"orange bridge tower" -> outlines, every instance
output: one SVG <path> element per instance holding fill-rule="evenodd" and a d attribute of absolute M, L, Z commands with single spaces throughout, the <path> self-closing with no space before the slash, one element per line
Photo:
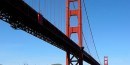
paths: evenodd
<path fill-rule="evenodd" d="M 108 56 L 105 56 L 104 59 L 104 65 L 108 65 Z"/>
<path fill-rule="evenodd" d="M 82 52 L 83 52 L 82 37 L 82 11 L 81 4 L 81 0 L 66 0 L 66 34 L 70 39 L 71 34 L 76 33 L 78 36 L 78 43 L 77 43 L 81 50 L 81 52 L 79 56 L 79 58 L 77 58 L 74 56 L 73 55 L 71 56 L 69 51 L 67 51 L 66 58 L 66 65 L 83 65 L 83 56 Z M 76 26 L 75 27 L 70 25 L 70 20 L 72 16 L 77 16 L 78 20 L 78 25 Z M 76 4 L 77 8 L 75 9 L 71 9 L 70 5 L 71 5 L 72 2 L 73 4 L 76 3 L 78 4 Z"/>

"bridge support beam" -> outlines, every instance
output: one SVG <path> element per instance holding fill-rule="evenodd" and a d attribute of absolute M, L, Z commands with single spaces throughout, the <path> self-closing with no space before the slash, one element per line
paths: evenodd
<path fill-rule="evenodd" d="M 82 38 L 82 11 L 81 4 L 81 0 L 66 0 L 66 34 L 70 39 L 71 34 L 76 33 L 77 33 L 78 37 L 78 43 L 77 43 L 80 48 L 81 51 L 78 57 L 78 58 L 70 54 L 69 50 L 67 51 L 66 56 L 66 65 L 83 65 L 83 53 Z M 75 27 L 70 25 L 70 22 L 71 16 L 77 16 L 78 20 L 78 25 L 76 26 Z M 70 9 L 73 8 L 69 5 L 71 5 L 72 2 L 72 4 L 77 3 L 76 5 L 78 7 L 74 9 Z M 75 5 L 74 6 L 75 8 Z"/>

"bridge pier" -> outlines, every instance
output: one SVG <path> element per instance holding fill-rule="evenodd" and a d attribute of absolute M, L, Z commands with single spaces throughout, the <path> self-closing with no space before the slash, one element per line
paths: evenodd
<path fill-rule="evenodd" d="M 83 65 L 83 50 L 84 48 L 82 46 L 81 51 L 79 56 L 79 58 L 76 57 L 73 54 L 72 57 L 68 51 L 66 55 L 66 65 Z M 71 57 L 70 56 L 71 56 Z"/>

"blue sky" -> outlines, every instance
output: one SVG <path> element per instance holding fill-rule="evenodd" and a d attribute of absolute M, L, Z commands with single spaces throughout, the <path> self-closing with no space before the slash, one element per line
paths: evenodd
<path fill-rule="evenodd" d="M 130 57 L 130 53 L 129 49 L 130 45 L 130 29 L 129 31 L 130 23 L 130 0 L 85 0 L 86 5 L 88 12 L 89 18 L 91 25 L 95 41 L 98 53 L 99 53 L 99 56 L 102 63 L 103 65 L 103 58 L 106 54 L 109 58 L 109 65 L 130 65 L 129 59 Z M 0 64 L 7 65 L 24 65 L 22 64 L 27 63 L 30 65 L 50 65 L 54 63 L 60 63 L 64 65 L 65 65 L 65 52 L 31 35 L 23 31 L 19 30 L 15 30 L 10 27 L 10 25 L 0 20 Z M 45 18 L 47 18 L 53 25 L 55 22 L 56 27 L 57 27 L 63 32 L 65 32 L 65 0 L 59 1 L 61 0 L 47 0 L 42 3 L 42 0 L 41 1 L 41 12 Z M 86 17 L 83 8 L 83 27 L 84 33 L 88 43 L 90 49 L 91 54 L 95 57 L 95 52 L 92 50 L 94 50 L 89 34 L 88 25 L 86 21 Z M 28 2 L 32 0 L 27 0 L 25 1 L 31 5 L 29 6 L 31 6 L 38 11 L 38 4 L 36 0 L 34 1 L 36 2 Z M 76 36 L 72 36 L 73 39 Z M 74 25 L 77 23 L 73 23 Z"/>

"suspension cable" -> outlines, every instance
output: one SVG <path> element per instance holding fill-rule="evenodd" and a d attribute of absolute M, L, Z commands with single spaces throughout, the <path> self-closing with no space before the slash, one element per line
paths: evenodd
<path fill-rule="evenodd" d="M 38 5 L 39 9 L 39 15 L 40 13 L 40 0 L 39 1 Z"/>
<path fill-rule="evenodd" d="M 91 56 L 90 48 L 89 50 L 88 44 L 84 35 L 83 30 L 82 32 L 83 38 L 87 47 L 89 53 Z M 73 1 L 73 6 L 75 10 L 76 8 L 76 7 Z M 77 18 L 78 18 L 78 17 L 77 16 Z"/>
<path fill-rule="evenodd" d="M 83 38 L 87 47 L 89 53 L 91 56 L 90 48 L 89 50 L 88 44 L 84 35 L 83 30 L 82 32 Z M 73 6 L 75 10 L 76 8 L 76 7 L 73 1 Z M 77 16 L 77 18 L 78 18 L 78 17 Z"/>
<path fill-rule="evenodd" d="M 60 14 L 61 12 L 60 18 L 61 16 L 60 26 L 61 28 L 60 28 L 62 32 L 62 8 L 63 9 L 61 4 L 61 10 Z"/>
<path fill-rule="evenodd" d="M 56 27 L 55 17 L 56 19 L 55 12 L 55 6 L 54 6 L 53 10 L 54 8 L 54 24 Z M 54 0 L 54 5 L 56 4 Z"/>
<path fill-rule="evenodd" d="M 52 24 L 51 18 L 52 20 L 51 12 L 52 14 L 52 3 L 53 2 L 49 1 L 50 6 L 49 4 L 50 8 L 49 6 L 49 15 L 50 13 L 49 18 Z"/>
<path fill-rule="evenodd" d="M 46 16 L 46 9 L 47 11 L 46 6 L 46 0 L 44 0 L 43 6 L 44 4 L 43 9 L 44 9 L 43 12 L 45 18 Z"/>
<path fill-rule="evenodd" d="M 33 3 L 34 0 L 32 0 L 32 8 L 34 6 Z"/>
<path fill-rule="evenodd" d="M 32 9 L 33 7 L 33 0 L 31 0 L 32 4 Z"/>
<path fill-rule="evenodd" d="M 63 23 L 62 18 L 62 14 L 63 16 L 62 10 L 63 12 L 62 4 L 61 7 L 61 32 L 63 30 L 62 21 Z"/>
<path fill-rule="evenodd" d="M 84 0 L 83 1 L 83 5 L 85 9 L 85 14 L 86 14 L 89 27 L 90 32 L 92 39 L 93 45 L 94 43 L 94 48 L 95 48 L 98 59 L 100 64 L 101 64 L 101 63 L 97 50 L 95 43 L 95 42 L 92 31 L 89 18 L 88 15 L 88 14 Z"/>

